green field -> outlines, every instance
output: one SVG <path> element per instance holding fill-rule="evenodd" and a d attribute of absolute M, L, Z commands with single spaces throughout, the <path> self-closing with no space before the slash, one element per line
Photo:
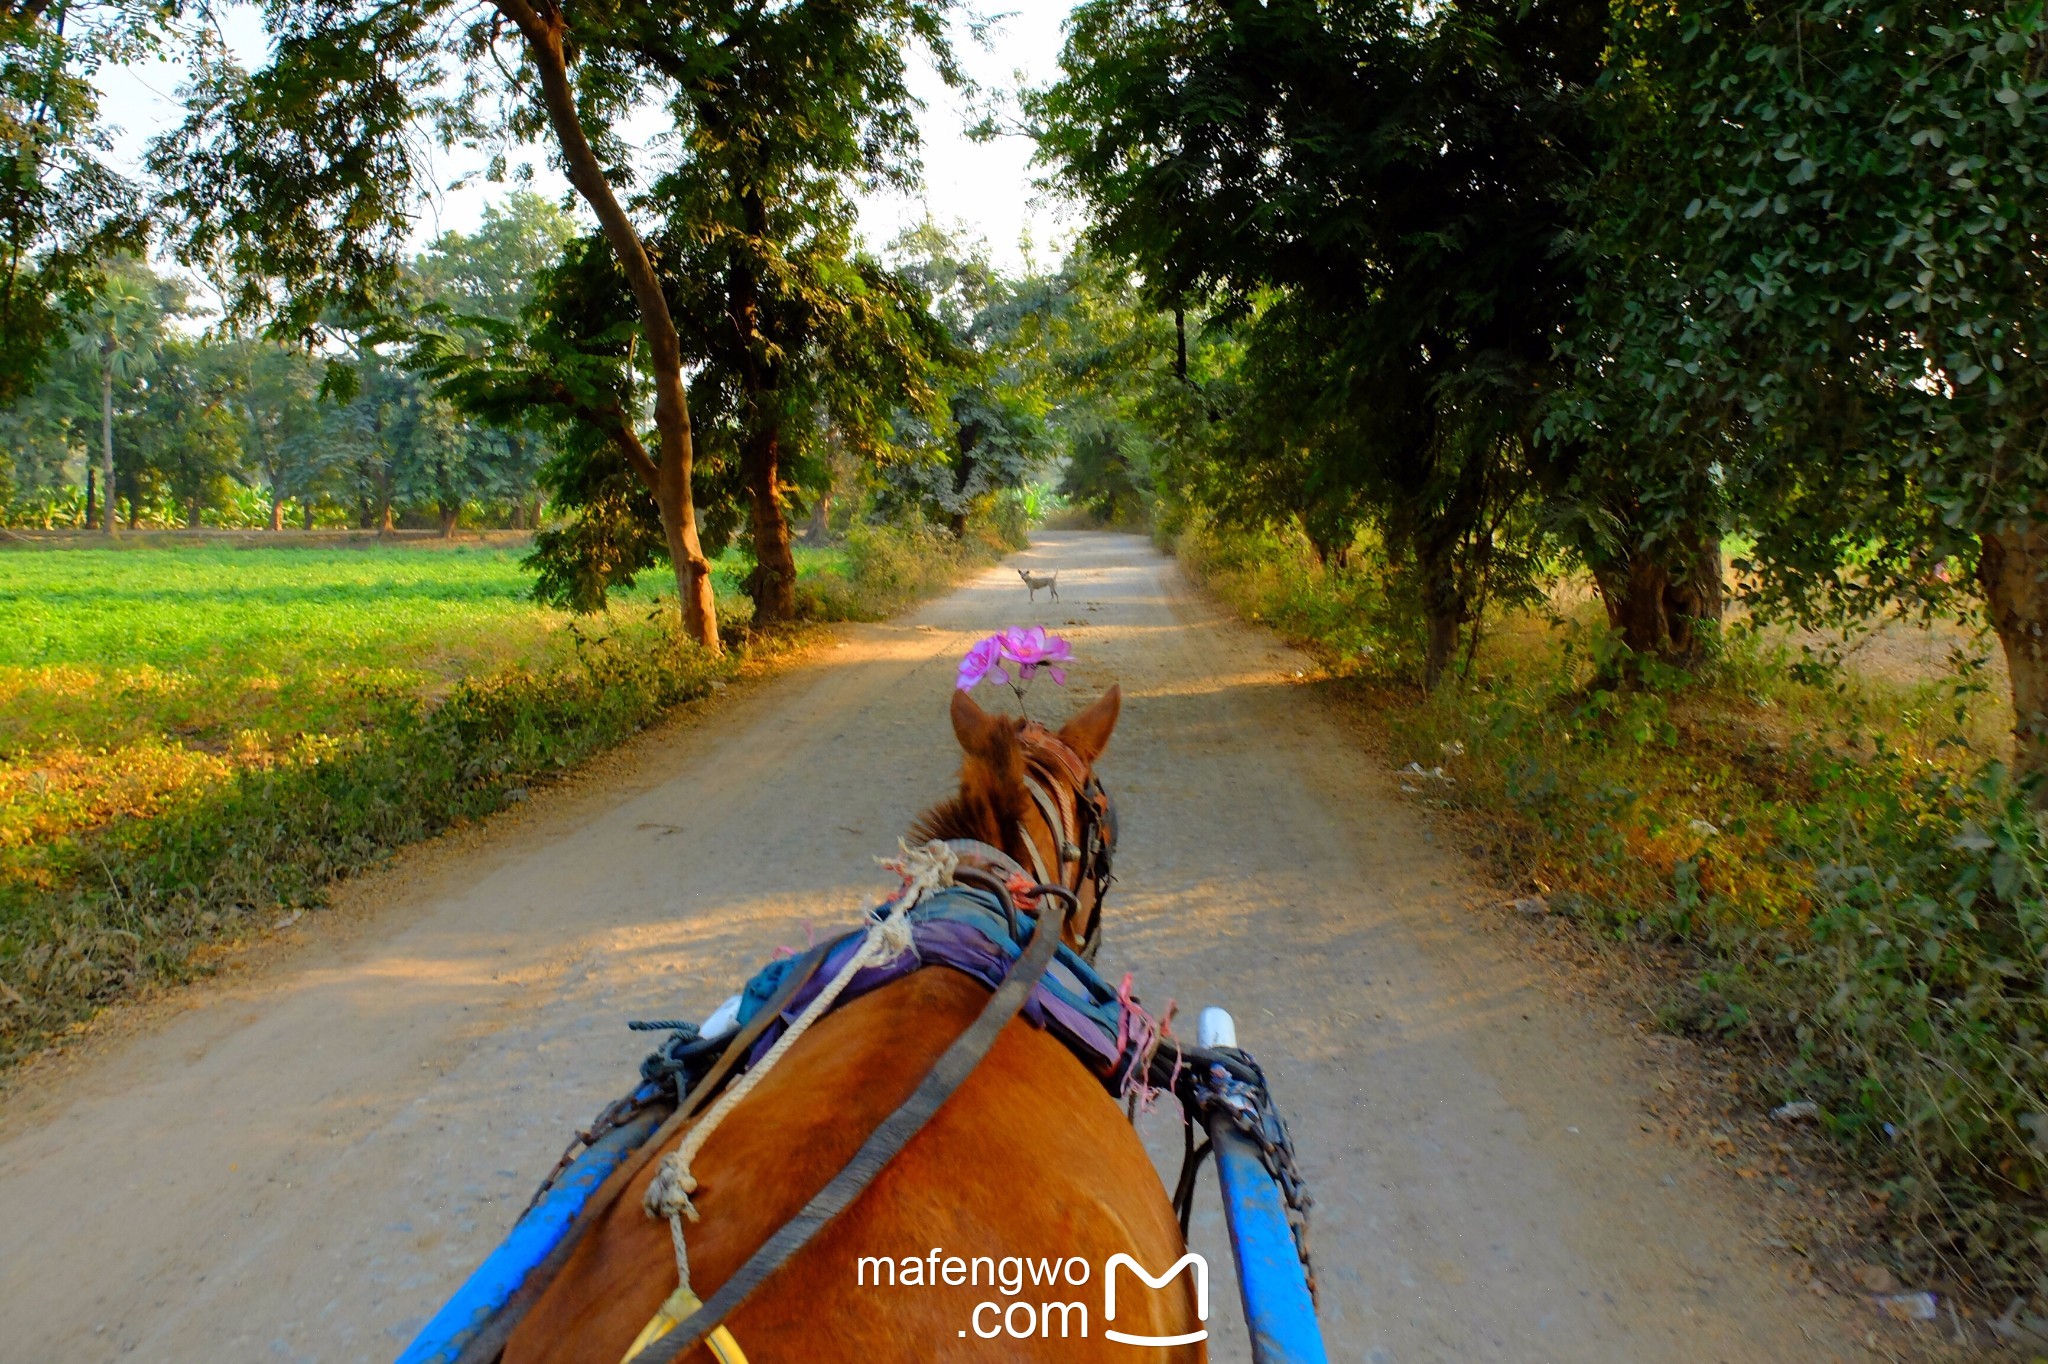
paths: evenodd
<path fill-rule="evenodd" d="M 143 983 L 188 973 L 208 949 L 288 910 L 320 904 L 331 884 L 466 819 L 481 818 L 713 689 L 748 657 L 765 658 L 781 645 L 730 628 L 751 618 L 736 556 L 720 561 L 715 584 L 731 650 L 720 658 L 681 640 L 667 572 L 651 573 L 598 616 L 576 616 L 534 604 L 520 545 L 412 541 L 347 548 L 168 544 L 0 550 L 0 1071 Z M 979 530 L 963 542 L 928 530 L 855 526 L 844 549 L 798 551 L 802 606 L 813 619 L 874 619 L 939 589 L 1012 544 Z"/>
<path fill-rule="evenodd" d="M 249 766 L 272 762 L 310 736 L 336 735 L 374 723 L 393 705 L 436 696 L 454 682 L 520 663 L 542 668 L 570 646 L 572 620 L 585 635 L 648 619 L 670 577 L 660 569 L 617 598 L 606 617 L 581 618 L 534 604 L 520 546 L 414 545 L 400 547 L 312 548 L 163 547 L 0 551 L 0 889 L 51 884 L 67 873 L 66 845 L 74 835 L 126 816 L 144 815 Z M 739 605 L 736 562 L 721 562 L 717 588 L 726 609 Z M 806 574 L 837 569 L 832 551 L 804 552 Z"/>

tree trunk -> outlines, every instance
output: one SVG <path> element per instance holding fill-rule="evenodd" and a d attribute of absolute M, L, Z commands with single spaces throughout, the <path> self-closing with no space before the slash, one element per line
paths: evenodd
<path fill-rule="evenodd" d="M 201 528 L 202 507 L 202 500 L 196 497 L 187 504 L 187 528 L 195 530 Z"/>
<path fill-rule="evenodd" d="M 95 524 L 97 480 L 97 468 L 88 462 L 86 468 L 85 504 L 82 528 L 90 529 Z"/>
<path fill-rule="evenodd" d="M 829 512 L 832 497 L 831 489 L 827 488 L 814 498 L 805 535 L 806 541 L 814 545 L 825 545 L 830 537 Z"/>
<path fill-rule="evenodd" d="M 1724 616 L 1725 602 L 1724 570 L 1718 533 L 1694 533 L 1688 555 L 1687 571 L 1672 581 L 1666 589 L 1666 613 L 1670 626 L 1674 660 L 1688 666 L 1700 662 Z"/>
<path fill-rule="evenodd" d="M 1635 659 L 1653 659 L 1678 666 L 1693 666 L 1701 660 L 1711 631 L 1722 619 L 1725 601 L 1718 536 L 1711 532 L 1684 532 L 1686 540 L 1676 574 L 1669 552 L 1636 547 L 1618 562 L 1595 567 L 1594 574 L 1609 622 Z M 1625 669 L 1632 675 L 1640 670 L 1632 663 Z"/>
<path fill-rule="evenodd" d="M 1625 556 L 1619 563 L 1597 568 L 1594 573 L 1610 628 L 1617 632 L 1632 655 L 1639 658 L 1663 658 L 1670 652 L 1672 640 L 1665 600 L 1670 578 L 1658 556 L 1638 551 Z"/>
<path fill-rule="evenodd" d="M 1435 606 L 1425 610 L 1426 640 L 1423 683 L 1425 691 L 1434 692 L 1456 653 L 1462 614 L 1454 607 Z"/>
<path fill-rule="evenodd" d="M 2013 770 L 2023 780 L 2048 776 L 2048 585 L 2042 578 L 2048 571 L 2048 523 L 2033 523 L 2018 527 L 2008 526 L 1983 533 L 1978 577 L 2006 657 L 2015 716 Z M 2048 807 L 2048 781 L 2036 781 L 2032 795 L 2036 807 Z"/>
<path fill-rule="evenodd" d="M 686 635 L 709 650 L 721 651 L 709 564 L 701 548 L 691 481 L 694 459 L 693 435 L 682 373 L 680 341 L 663 287 L 636 229 L 615 196 L 584 133 L 569 80 L 559 17 L 544 18 L 527 0 L 494 0 L 494 4 L 520 31 L 539 79 L 541 97 L 572 184 L 591 208 L 632 289 L 647 344 L 649 374 L 655 385 L 655 417 L 659 443 L 657 463 L 628 453 L 629 462 L 654 493 L 675 572 Z"/>
<path fill-rule="evenodd" d="M 309 499 L 302 504 L 302 528 L 306 531 L 314 530 L 315 512 L 314 502 Z"/>
<path fill-rule="evenodd" d="M 796 609 L 796 570 L 787 515 L 782 499 L 779 476 L 779 439 L 772 430 L 755 436 L 743 456 L 751 511 L 751 526 L 756 565 L 748 586 L 755 605 L 755 625 L 764 626 L 793 620 Z"/>
<path fill-rule="evenodd" d="M 273 483 L 272 495 L 270 509 L 270 522 L 269 527 L 272 532 L 281 532 L 283 528 L 284 516 L 284 500 Z"/>
<path fill-rule="evenodd" d="M 440 522 L 440 532 L 443 539 L 451 539 L 455 536 L 460 514 L 460 505 L 441 504 L 438 509 Z"/>
<path fill-rule="evenodd" d="M 102 432 L 101 493 L 103 501 L 103 533 L 112 536 L 116 530 L 113 425 L 113 372 L 110 361 L 103 364 L 102 385 Z"/>

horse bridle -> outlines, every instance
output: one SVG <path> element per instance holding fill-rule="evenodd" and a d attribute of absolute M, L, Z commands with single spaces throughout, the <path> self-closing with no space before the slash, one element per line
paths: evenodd
<path fill-rule="evenodd" d="M 1118 825 L 1114 803 L 1087 763 L 1058 735 L 1035 721 L 1026 721 L 1020 733 L 1025 762 L 1024 788 L 1057 841 L 1057 867 L 1048 868 L 1037 843 L 1020 824 L 1018 833 L 1033 873 L 1041 883 L 1065 886 L 1076 894 L 1092 882 L 1094 889 L 1089 921 L 1077 947 L 1082 958 L 1092 963 L 1101 944 L 1102 903 L 1113 877 L 1112 860 Z"/>

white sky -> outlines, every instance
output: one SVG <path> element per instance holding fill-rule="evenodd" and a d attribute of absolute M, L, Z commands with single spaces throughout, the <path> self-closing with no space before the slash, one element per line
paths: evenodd
<path fill-rule="evenodd" d="M 1056 265 L 1077 224 L 1072 212 L 1033 191 L 1029 138 L 1008 135 L 990 143 L 971 143 L 963 134 L 969 118 L 965 100 L 945 87 L 928 65 L 920 62 L 913 72 L 912 89 L 927 104 L 919 119 L 924 135 L 925 188 L 921 196 L 869 195 L 860 201 L 862 234 L 877 248 L 928 213 L 944 225 L 961 222 L 986 240 L 997 265 L 1012 272 L 1022 267 L 1026 237 L 1039 265 Z M 1013 92 L 1019 83 L 1044 84 L 1054 76 L 1070 0 L 998 0 L 988 11 L 1003 16 L 993 33 L 992 51 L 975 44 L 962 24 L 955 32 L 960 62 L 986 96 Z M 148 139 L 178 120 L 176 91 L 185 74 L 181 65 L 159 62 L 109 70 L 100 75 L 104 118 L 115 130 L 115 161 L 133 170 Z M 478 181 L 423 205 L 415 237 L 422 244 L 445 230 L 472 230 L 486 205 L 514 188 Z M 246 62 L 258 59 L 264 47 L 259 14 L 239 4 L 225 11 L 228 37 Z M 560 196 L 567 183 L 549 167 L 542 148 L 524 152 L 535 172 L 534 189 Z M 443 184 L 482 168 L 482 158 L 444 157 Z"/>

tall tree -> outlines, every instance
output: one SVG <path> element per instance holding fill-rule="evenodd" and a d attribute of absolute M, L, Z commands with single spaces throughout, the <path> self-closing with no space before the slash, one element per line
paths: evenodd
<path fill-rule="evenodd" d="M 1555 342 L 1578 301 L 1579 271 L 1562 247 L 1569 194 L 1585 172 L 1588 132 L 1579 105 L 1605 45 L 1606 8 L 1579 0 L 1521 5 L 1482 0 L 1417 10 L 1388 0 L 1284 0 L 1156 6 L 1136 0 L 1090 0 L 1075 11 L 1059 84 L 1030 98 L 1044 157 L 1092 209 L 1091 241 L 1140 270 L 1160 307 L 1199 309 L 1246 332 L 1248 366 L 1224 457 L 1237 456 L 1242 490 L 1266 496 L 1265 516 L 1297 522 L 1324 553 L 1338 551 L 1368 519 L 1412 571 L 1425 628 L 1425 683 L 1441 678 L 1462 629 L 1476 629 L 1487 595 L 1526 581 L 1528 554 L 1508 531 L 1549 452 L 1535 449 L 1544 394 L 1558 383 Z"/>
<path fill-rule="evenodd" d="M 266 319 L 281 336 L 311 335 L 332 312 L 359 315 L 379 307 L 396 281 L 415 209 L 429 188 L 428 132 L 475 145 L 545 135 L 574 189 L 590 208 L 628 286 L 641 342 L 639 361 L 653 390 L 654 446 L 650 451 L 625 409 L 604 434 L 657 507 L 689 637 L 711 649 L 720 647 L 709 565 L 700 542 L 692 483 L 695 448 L 675 319 L 644 236 L 617 190 L 634 179 L 629 149 L 611 128 L 647 99 L 668 100 L 695 63 L 708 63 L 758 7 L 616 8 L 564 0 L 494 0 L 471 9 L 442 0 L 282 0 L 267 10 L 273 40 L 266 64 L 250 72 L 222 58 L 206 64 L 188 90 L 188 120 L 153 146 L 149 166 L 172 187 L 166 203 L 181 218 L 187 258 L 224 270 L 231 316 Z"/>
<path fill-rule="evenodd" d="M 1023 486 L 1055 453 L 1046 419 L 1052 401 L 1043 382 L 1048 375 L 1032 351 L 1046 311 L 1057 306 L 1058 294 L 1041 280 L 1007 281 L 990 265 L 986 245 L 927 221 L 901 234 L 890 246 L 902 272 L 931 299 L 932 312 L 950 340 L 951 356 L 940 379 L 946 408 L 940 422 L 914 411 L 901 414 L 905 441 L 937 456 L 936 461 L 907 463 L 891 471 L 899 486 L 938 510 L 956 538 L 964 535 L 973 510 L 1002 490 Z"/>
<path fill-rule="evenodd" d="M 86 308 L 106 258 L 143 247 L 145 219 L 137 189 L 104 159 L 111 141 L 99 121 L 99 97 L 93 77 L 105 65 L 139 59 L 156 50 L 168 35 L 177 6 L 90 3 L 86 0 L 5 0 L 0 5 L 0 405 L 27 394 L 54 350 L 62 347 L 72 316 Z"/>
<path fill-rule="evenodd" d="M 665 218 L 661 253 L 674 287 L 685 350 L 722 432 L 730 432 L 748 512 L 744 538 L 756 565 L 748 583 L 758 624 L 787 620 L 795 611 L 795 568 L 788 505 L 804 450 L 818 432 L 817 413 L 828 408 L 843 435 L 856 420 L 848 378 L 880 369 L 892 388 L 916 387 L 920 365 L 914 297 L 875 265 L 853 253 L 854 190 L 886 185 L 906 190 L 915 184 L 917 136 L 905 62 L 922 45 L 948 79 L 958 79 L 943 32 L 948 0 L 804 0 L 778 8 L 750 4 L 713 57 L 676 51 L 679 90 L 671 105 L 682 151 L 648 196 Z"/>
<path fill-rule="evenodd" d="M 141 263 L 130 258 L 90 283 L 72 345 L 92 360 L 99 380 L 100 434 L 99 492 L 102 512 L 101 531 L 111 536 L 115 531 L 115 400 L 117 387 L 129 384 L 161 343 L 165 308 L 154 278 Z"/>
<path fill-rule="evenodd" d="M 2048 163 L 2048 24 L 2036 3 L 1935 7 L 1813 0 L 1767 9 L 1733 0 L 1686 0 L 1665 9 L 1635 11 L 1615 29 L 1618 140 L 1604 177 L 1597 245 L 1621 302 L 1596 316 L 1598 344 L 1635 420 L 1657 435 L 1710 443 L 1742 520 L 1757 532 L 1752 563 L 1763 600 L 1810 619 L 1827 610 L 1946 605 L 1972 585 L 1982 595 L 2010 666 L 2019 770 L 2048 774 L 2048 369 L 2048 204 L 2040 169 Z M 1951 560 L 1976 567 L 1974 575 L 1947 572 Z"/>
<path fill-rule="evenodd" d="M 223 361 L 233 372 L 233 399 L 242 416 L 245 463 L 268 490 L 270 505 L 269 527 L 274 531 L 282 530 L 286 501 L 310 494 L 318 471 L 320 444 L 316 437 L 323 420 L 319 404 L 320 366 L 315 358 L 302 350 L 259 339 L 242 338 L 225 343 Z"/>

